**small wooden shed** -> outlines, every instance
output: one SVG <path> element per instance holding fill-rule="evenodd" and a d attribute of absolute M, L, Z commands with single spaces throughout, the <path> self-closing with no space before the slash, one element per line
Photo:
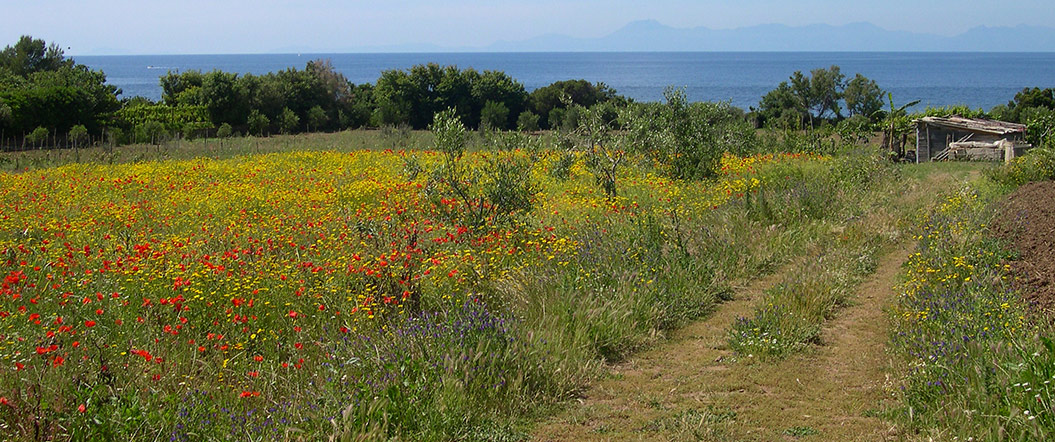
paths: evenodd
<path fill-rule="evenodd" d="M 950 159 L 981 160 L 997 161 L 1002 160 L 1008 161 L 1016 156 L 1020 155 L 1031 146 L 1023 141 L 1026 129 L 1025 125 L 994 120 L 989 120 L 952 116 L 950 117 L 926 117 L 915 120 L 917 141 L 915 154 L 917 163 Z"/>

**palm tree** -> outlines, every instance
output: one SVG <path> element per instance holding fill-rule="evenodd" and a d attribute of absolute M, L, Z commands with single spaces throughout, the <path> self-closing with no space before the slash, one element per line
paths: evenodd
<path fill-rule="evenodd" d="M 895 107 L 892 93 L 888 93 L 889 111 L 886 112 L 883 124 L 884 125 L 882 143 L 882 147 L 889 150 L 892 157 L 896 159 L 904 158 L 904 147 L 908 131 L 907 109 L 920 103 L 920 99 L 905 104 L 899 107 Z M 877 116 L 884 111 L 880 110 L 872 115 Z M 900 134 L 901 139 L 897 140 Z"/>

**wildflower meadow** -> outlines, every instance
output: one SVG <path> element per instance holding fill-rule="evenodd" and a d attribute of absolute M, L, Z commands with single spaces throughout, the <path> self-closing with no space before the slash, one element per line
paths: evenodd
<path fill-rule="evenodd" d="M 552 149 L 467 152 L 457 160 L 470 169 L 522 158 L 528 166 L 524 180 L 531 183 L 530 209 L 500 219 L 490 211 L 483 222 L 466 216 L 495 203 L 438 191 L 436 175 L 407 169 L 438 170 L 445 164 L 443 152 L 382 150 L 306 151 L 109 165 L 79 164 L 0 174 L 0 249 L 4 276 L 0 300 L 0 428 L 17 438 L 285 439 L 323 435 L 387 434 L 438 439 L 452 437 L 510 411 L 560 399 L 584 385 L 594 361 L 623 356 L 657 330 L 704 311 L 720 299 L 720 282 L 732 276 L 733 266 L 678 257 L 686 271 L 669 273 L 674 248 L 688 248 L 686 229 L 741 210 L 742 200 L 764 188 L 803 179 L 804 170 L 826 168 L 830 158 L 811 154 L 723 155 L 716 179 L 703 181 L 670 179 L 641 158 L 618 172 L 619 195 L 605 195 L 581 156 L 575 156 L 565 177 L 553 176 L 561 155 Z M 696 300 L 661 285 L 678 276 L 702 292 Z M 572 315 L 618 315 L 575 322 L 542 310 L 553 307 Z M 593 302 L 631 302 L 596 313 L 583 306 Z M 538 329 L 559 318 L 564 328 Z M 621 298 L 604 296 L 611 290 L 630 291 Z"/>

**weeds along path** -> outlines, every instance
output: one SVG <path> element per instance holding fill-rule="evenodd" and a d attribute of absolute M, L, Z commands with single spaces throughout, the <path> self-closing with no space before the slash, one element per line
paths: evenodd
<path fill-rule="evenodd" d="M 894 286 L 909 249 L 902 247 L 889 247 L 879 252 L 877 269 L 857 286 L 850 305 L 837 311 L 835 318 L 825 323 L 820 344 L 780 361 L 760 362 L 738 357 L 726 346 L 730 325 L 739 317 L 750 316 L 765 291 L 803 267 L 791 264 L 736 291 L 736 299 L 722 304 L 713 314 L 674 333 L 669 341 L 626 362 L 609 367 L 610 375 L 594 384 L 581 401 L 538 425 L 533 438 L 546 441 L 585 440 L 755 440 L 760 441 L 795 440 L 799 437 L 816 435 L 817 440 L 885 440 L 897 438 L 896 430 L 878 416 L 890 396 L 885 390 L 889 358 L 886 352 L 889 328 L 885 308 L 894 298 Z M 909 169 L 905 180 L 910 184 L 883 205 L 922 207 L 933 203 L 934 187 L 952 188 L 979 175 L 976 168 L 938 167 L 925 170 Z"/>

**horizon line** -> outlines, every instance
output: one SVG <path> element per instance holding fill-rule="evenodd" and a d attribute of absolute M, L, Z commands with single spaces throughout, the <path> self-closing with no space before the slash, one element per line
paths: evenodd
<path fill-rule="evenodd" d="M 764 54 L 769 53 L 773 54 L 796 53 L 804 54 L 813 53 L 848 54 L 864 53 L 885 54 L 944 53 L 972 54 L 1055 54 L 1055 50 L 1041 51 L 1026 51 L 1004 50 L 997 51 L 985 50 L 891 50 L 887 51 L 875 50 L 659 50 L 655 51 L 641 50 L 604 50 L 582 51 L 551 51 L 547 50 L 533 51 L 463 50 L 413 51 L 368 51 L 312 52 L 279 52 L 179 53 L 86 53 L 63 54 L 67 57 L 109 57 L 132 56 L 211 56 L 234 55 L 294 55 L 298 56 L 315 55 L 391 55 L 395 54 L 416 55 L 439 54 L 602 54 L 688 54 L 695 53 L 706 54 L 727 53 L 732 54 L 741 53 Z"/>

